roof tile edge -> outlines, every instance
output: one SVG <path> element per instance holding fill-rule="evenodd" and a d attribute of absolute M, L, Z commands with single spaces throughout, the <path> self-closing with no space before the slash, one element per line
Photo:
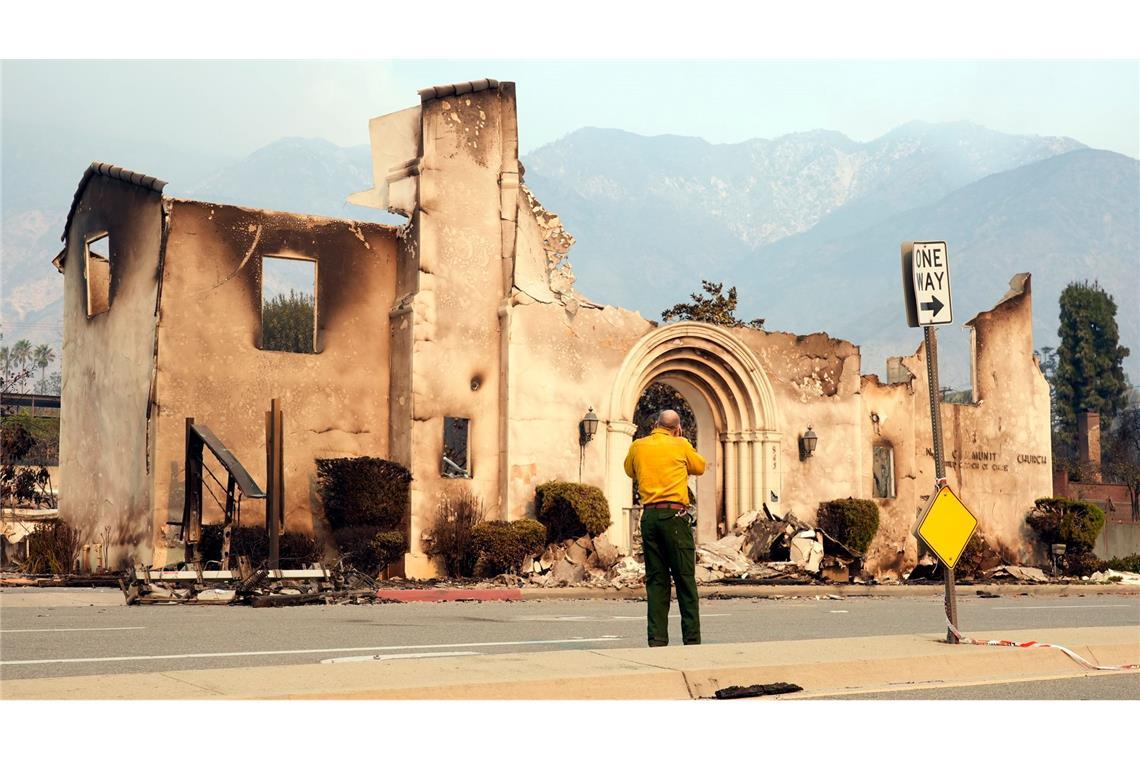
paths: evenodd
<path fill-rule="evenodd" d="M 461 95 L 490 89 L 496 91 L 499 87 L 499 80 L 486 78 L 466 82 L 434 86 L 422 89 L 418 91 L 422 104 L 435 99 L 456 95 Z"/>

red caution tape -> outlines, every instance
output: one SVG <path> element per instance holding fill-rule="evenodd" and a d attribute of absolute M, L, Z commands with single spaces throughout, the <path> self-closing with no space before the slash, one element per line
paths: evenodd
<path fill-rule="evenodd" d="M 982 640 L 965 637 L 947 618 L 946 622 L 948 627 L 958 644 L 969 644 L 985 646 L 996 646 L 1026 649 L 1039 648 L 1049 648 L 1059 650 L 1078 663 L 1090 669 L 1110 671 L 1124 671 L 1140 669 L 1140 664 L 1126 664 L 1117 666 L 1101 665 L 1092 664 L 1069 649 L 1061 645 L 1034 641 L 1021 642 L 1006 640 Z"/>

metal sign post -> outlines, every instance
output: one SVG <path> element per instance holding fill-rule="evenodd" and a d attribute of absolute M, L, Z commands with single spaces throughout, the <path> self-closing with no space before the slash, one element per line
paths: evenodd
<path fill-rule="evenodd" d="M 907 320 L 910 327 L 923 327 L 935 470 L 935 494 L 916 527 L 916 536 L 922 540 L 919 530 L 927 514 L 934 505 L 938 495 L 946 485 L 938 371 L 937 343 L 934 326 L 953 322 L 947 246 L 945 241 L 907 242 L 901 245 L 902 276 Z M 942 560 L 945 582 L 945 612 L 951 626 L 957 627 L 957 615 L 954 568 L 961 551 L 961 546 L 949 558 L 935 550 Z M 957 640 L 948 627 L 946 640 L 952 644 Z M 966 537 L 967 542 L 973 531 L 972 526 Z"/>
<path fill-rule="evenodd" d="M 924 336 L 929 394 L 935 470 L 935 488 L 936 492 L 946 484 L 941 416 L 936 333 L 932 326 L 924 326 Z M 952 626 L 958 627 L 954 567 L 943 563 L 945 586 L 945 613 Z M 947 628 L 947 642 L 953 644 L 956 640 L 951 630 Z"/>

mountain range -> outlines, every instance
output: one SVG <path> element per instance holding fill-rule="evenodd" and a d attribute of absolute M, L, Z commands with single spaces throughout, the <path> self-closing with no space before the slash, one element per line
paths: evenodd
<path fill-rule="evenodd" d="M 639 310 L 650 319 L 699 288 L 702 278 L 738 287 L 741 318 L 764 317 L 767 329 L 803 332 L 825 331 L 863 346 L 863 372 L 883 373 L 886 356 L 913 352 L 922 334 L 904 326 L 898 251 L 905 239 L 945 239 L 949 246 L 956 324 L 995 304 L 1015 272 L 1034 273 L 1035 346 L 1057 345 L 1058 293 L 1071 280 L 1096 280 L 1116 299 L 1122 342 L 1134 351 L 1125 366 L 1134 382 L 1140 375 L 1140 162 L 1120 154 L 1095 150 L 1069 138 L 1001 134 L 966 122 L 932 124 L 913 122 L 866 143 L 827 130 L 725 145 L 681 136 L 647 137 L 612 129 L 583 128 L 524 156 L 525 182 L 578 240 L 570 252 L 580 291 L 595 300 Z M 75 184 L 90 160 L 103 160 L 170 180 L 167 195 L 396 224 L 401 218 L 346 204 L 346 195 L 372 185 L 367 146 L 343 148 L 322 140 L 291 138 L 277 141 L 243 158 L 201 155 L 164 146 L 98 142 L 98 154 L 82 138 L 4 131 L 2 267 L 4 340 L 59 343 L 62 281 L 50 265 Z M 940 330 L 943 384 L 963 387 L 969 383 L 967 332 L 951 325 Z"/>

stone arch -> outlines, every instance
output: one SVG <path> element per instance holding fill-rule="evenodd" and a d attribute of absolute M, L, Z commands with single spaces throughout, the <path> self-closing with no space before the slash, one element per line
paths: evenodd
<path fill-rule="evenodd" d="M 771 384 L 753 352 L 728 330 L 707 323 L 681 322 L 660 327 L 645 335 L 628 352 L 616 376 L 602 416 L 606 424 L 606 465 L 605 492 L 611 508 L 611 540 L 628 549 L 630 533 L 628 519 L 633 502 L 623 464 L 635 429 L 632 419 L 640 393 L 654 381 L 668 382 L 690 399 L 699 397 L 706 405 L 715 430 L 715 460 L 704 477 L 713 476 L 718 502 L 724 500 L 724 522 L 729 530 L 739 514 L 760 508 L 765 502 L 779 499 L 781 470 L 778 417 Z M 715 540 L 717 529 L 715 512 L 699 509 L 698 540 Z M 698 439 L 703 434 L 698 424 Z"/>

